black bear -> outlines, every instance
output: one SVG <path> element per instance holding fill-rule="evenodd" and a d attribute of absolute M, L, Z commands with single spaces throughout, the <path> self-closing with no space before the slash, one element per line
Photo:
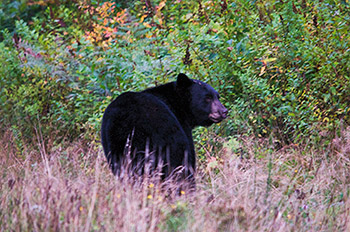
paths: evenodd
<path fill-rule="evenodd" d="M 127 92 L 122 94 L 113 101 L 106 109 L 102 121 L 102 126 L 101 131 L 102 143 L 107 160 L 113 173 L 118 175 L 122 169 L 128 162 L 133 171 L 139 174 L 143 174 L 147 165 L 150 173 L 161 165 L 161 174 L 163 179 L 171 176 L 174 171 L 182 168 L 184 171 L 181 178 L 192 178 L 195 170 L 195 151 L 192 136 L 192 129 L 198 126 L 209 126 L 214 123 L 218 123 L 227 117 L 228 110 L 219 102 L 219 94 L 209 85 L 201 81 L 189 79 L 185 74 L 178 74 L 177 81 L 171 82 L 157 87 L 147 89 L 141 92 Z"/>

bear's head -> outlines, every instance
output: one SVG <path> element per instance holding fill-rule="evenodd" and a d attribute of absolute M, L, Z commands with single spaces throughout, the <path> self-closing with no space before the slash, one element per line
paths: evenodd
<path fill-rule="evenodd" d="M 192 126 L 209 126 L 214 123 L 218 123 L 227 117 L 228 111 L 221 103 L 219 100 L 219 94 L 214 88 L 207 84 L 198 80 L 189 79 L 185 74 L 180 73 L 177 78 L 176 85 L 178 90 L 182 93 L 182 97 L 186 97 L 188 99 L 189 109 L 192 119 L 191 117 Z"/>

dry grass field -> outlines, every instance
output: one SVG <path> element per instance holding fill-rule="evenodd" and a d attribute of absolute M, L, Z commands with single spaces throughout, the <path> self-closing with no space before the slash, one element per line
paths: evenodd
<path fill-rule="evenodd" d="M 180 196 L 161 190 L 159 184 L 155 184 L 151 178 L 141 183 L 132 183 L 125 178 L 121 180 L 115 178 L 108 169 L 99 144 L 87 144 L 81 141 L 69 144 L 44 146 L 38 139 L 37 149 L 24 147 L 23 153 L 18 152 L 10 132 L 1 136 L 0 145 L 0 231 L 350 231 L 350 201 L 348 197 L 350 189 L 350 131 L 344 131 L 342 137 L 334 140 L 331 148 L 326 151 L 305 150 L 296 146 L 275 151 L 267 148 L 255 141 L 247 139 L 239 142 L 243 152 L 238 155 L 225 146 L 217 154 L 218 159 L 213 158 L 199 164 L 197 178 L 197 190 L 193 193 L 181 192 Z"/>

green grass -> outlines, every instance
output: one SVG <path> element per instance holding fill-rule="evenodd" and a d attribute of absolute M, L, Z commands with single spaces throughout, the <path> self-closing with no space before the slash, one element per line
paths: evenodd
<path fill-rule="evenodd" d="M 38 143 L 38 149 L 25 148 L 19 153 L 9 131 L 0 138 L 0 231 L 7 231 L 348 231 L 350 227 L 349 206 L 350 174 L 349 170 L 350 132 L 344 131 L 343 135 L 333 141 L 333 147 L 326 152 L 309 151 L 295 146 L 277 151 L 266 149 L 262 142 L 249 139 L 239 141 L 244 154 L 240 157 L 225 146 L 216 154 L 217 158 L 215 165 L 203 161 L 199 165 L 197 177 L 197 189 L 195 193 L 184 193 L 180 196 L 176 196 L 160 189 L 151 179 L 144 182 L 131 182 L 126 178 L 118 180 L 109 171 L 99 144 L 87 144 L 82 141 L 53 146 L 49 144 Z"/>

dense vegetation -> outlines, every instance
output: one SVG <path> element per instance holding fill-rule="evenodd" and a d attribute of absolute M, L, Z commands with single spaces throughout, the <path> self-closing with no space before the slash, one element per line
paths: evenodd
<path fill-rule="evenodd" d="M 107 1 L 6 1 L 2 3 L 1 22 L 3 40 L 0 44 L 1 56 L 1 122 L 3 128 L 10 128 L 19 136 L 31 136 L 34 127 L 40 123 L 45 126 L 45 133 L 57 131 L 74 138 L 82 133 L 98 131 L 101 116 L 106 105 L 122 91 L 140 89 L 169 81 L 180 71 L 209 82 L 218 88 L 231 112 L 232 118 L 225 126 L 224 136 L 246 133 L 262 137 L 270 136 L 281 145 L 303 142 L 307 139 L 319 143 L 323 131 L 335 132 L 344 124 L 349 124 L 349 39 L 349 4 L 345 1 L 287 1 L 231 1 L 135 1 L 130 8 L 124 9 L 118 4 Z"/>
<path fill-rule="evenodd" d="M 2 171 L 0 198 L 0 226 L 5 229 L 45 230 L 53 224 L 59 230 L 104 229 L 93 206 L 87 217 L 71 224 L 58 212 L 59 221 L 36 222 L 37 212 L 50 212 L 67 210 L 54 204 L 38 211 L 18 202 L 25 202 L 29 199 L 41 202 L 52 174 L 42 178 L 36 171 L 44 167 L 47 173 L 54 172 L 59 176 L 53 188 L 70 188 L 68 184 L 77 179 L 87 190 L 106 170 L 95 175 L 92 170 L 100 165 L 91 154 L 102 155 L 99 145 L 99 131 L 102 114 L 110 101 L 124 91 L 138 90 L 175 80 L 176 73 L 183 72 L 194 78 L 208 82 L 218 90 L 226 107 L 230 109 L 230 118 L 225 122 L 207 129 L 198 128 L 194 136 L 198 152 L 201 170 L 211 177 L 201 178 L 203 185 L 197 198 L 173 208 L 163 202 L 155 205 L 144 203 L 141 209 L 147 213 L 157 212 L 150 224 L 137 230 L 184 230 L 193 226 L 199 230 L 201 225 L 184 219 L 192 214 L 199 222 L 208 220 L 208 215 L 199 215 L 192 203 L 210 198 L 216 211 L 201 203 L 200 209 L 218 217 L 217 224 L 212 224 L 218 231 L 237 226 L 244 230 L 264 229 L 274 230 L 276 223 L 286 229 L 314 228 L 323 230 L 344 229 L 349 225 L 349 219 L 344 211 L 349 205 L 348 199 L 350 188 L 349 156 L 350 90 L 350 6 L 348 0 L 337 1 L 229 0 L 210 1 L 206 0 L 171 1 L 163 0 L 119 1 L 95 0 L 5 0 L 0 2 L 0 106 L 1 164 L 14 168 Z M 115 184 L 111 175 L 104 186 L 93 185 L 103 189 L 103 193 L 112 198 L 119 192 L 108 192 Z M 233 206 L 239 197 L 229 200 L 228 194 L 237 195 L 239 191 L 245 192 L 243 207 Z M 87 194 L 70 202 L 80 210 L 77 202 L 90 200 L 93 195 Z M 299 193 L 297 199 L 303 203 L 293 204 L 288 202 L 294 191 Z M 248 173 L 253 173 L 266 180 L 252 183 Z M 29 221 L 21 229 L 14 226 L 21 218 Z M 43 190 L 36 195 L 32 185 L 38 185 Z M 100 210 L 108 211 L 103 202 L 95 206 Z M 243 186 L 254 187 L 253 195 Z M 319 215 L 316 211 L 317 207 L 326 207 Z M 226 209 L 222 201 L 230 201 L 230 206 Z M 317 190 L 309 186 L 320 182 Z M 135 198 L 142 198 L 145 193 L 141 191 Z M 235 181 L 227 183 L 230 173 Z M 24 191 L 30 191 L 32 195 L 20 195 Z M 2 224 L 10 218 L 16 218 L 8 224 Z M 109 223 L 114 217 L 110 215 L 105 218 Z M 59 202 L 65 204 L 70 193 L 66 192 L 67 199 Z M 105 223 L 112 229 L 117 225 Z M 154 210 L 158 207 L 165 209 L 160 212 Z M 11 199 L 11 191 L 18 195 Z M 135 214 L 135 207 L 127 213 Z M 329 174 L 320 174 L 319 169 Z M 83 202 L 81 208 L 89 205 Z M 306 191 L 312 192 L 304 197 Z"/>

